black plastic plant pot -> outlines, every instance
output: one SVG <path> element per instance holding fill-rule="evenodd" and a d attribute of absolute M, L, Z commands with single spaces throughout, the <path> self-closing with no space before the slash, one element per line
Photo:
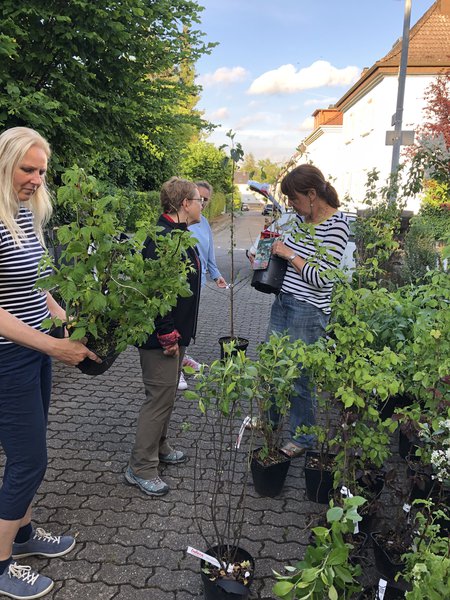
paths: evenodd
<path fill-rule="evenodd" d="M 103 362 L 98 363 L 88 358 L 86 358 L 77 365 L 77 367 L 82 373 L 87 375 L 94 376 L 100 375 L 104 373 L 111 367 L 118 357 L 120 355 L 117 353 L 111 353 L 105 357 L 101 357 Z"/>
<path fill-rule="evenodd" d="M 396 575 L 402 572 L 406 564 L 403 561 L 397 562 L 392 558 L 387 550 L 382 546 L 378 540 L 379 533 L 375 532 L 370 534 L 372 542 L 376 567 L 379 573 L 392 583 L 395 579 Z"/>
<path fill-rule="evenodd" d="M 365 587 L 356 598 L 356 600 L 379 600 L 378 586 L 377 584 L 371 586 Z M 405 598 L 405 592 L 388 585 L 387 585 L 385 589 L 384 600 L 399 600 Z"/>
<path fill-rule="evenodd" d="M 234 561 L 236 563 L 247 561 L 250 563 L 248 584 L 246 585 L 232 578 L 215 579 L 213 582 L 203 570 L 207 565 L 206 561 L 201 560 L 201 574 L 204 590 L 204 600 L 247 600 L 250 591 L 250 587 L 253 580 L 255 568 L 255 563 L 253 557 L 246 551 L 239 547 L 237 549 L 233 549 Z M 206 550 L 206 554 L 218 558 L 219 547 L 215 546 Z"/>
<path fill-rule="evenodd" d="M 249 340 L 244 338 L 235 336 L 233 337 L 227 336 L 219 338 L 221 356 L 221 360 L 227 357 L 224 348 L 224 344 L 228 344 L 234 340 L 235 345 L 231 353 L 232 356 L 237 354 L 241 350 L 246 352 L 249 342 Z"/>
<path fill-rule="evenodd" d="M 110 353 L 104 357 L 100 356 L 102 358 L 102 362 L 98 363 L 88 358 L 86 358 L 77 365 L 77 368 L 84 374 L 92 376 L 96 376 L 102 374 L 108 370 L 119 356 L 119 353 Z M 62 340 L 65 336 L 65 325 L 54 327 L 49 331 L 49 335 Z"/>
<path fill-rule="evenodd" d="M 416 449 L 418 448 L 418 445 L 414 439 L 412 440 L 406 435 L 405 435 L 400 428 L 399 435 L 399 445 L 398 450 L 401 457 L 405 459 L 410 459 L 415 456 Z"/>
<path fill-rule="evenodd" d="M 257 448 L 253 453 L 251 461 L 251 471 L 255 489 L 260 496 L 274 497 L 280 494 L 283 488 L 289 468 L 292 460 L 279 452 L 279 462 L 274 462 L 271 464 L 265 465 L 256 458 L 261 448 Z"/>
<path fill-rule="evenodd" d="M 320 456 L 318 452 L 308 451 L 305 455 L 305 465 L 304 470 L 305 476 L 306 492 L 307 498 L 311 501 L 323 504 L 328 504 L 330 494 L 333 489 L 333 474 L 330 468 L 320 468 Z M 311 460 L 314 460 L 315 458 L 319 466 L 310 466 Z"/>
<path fill-rule="evenodd" d="M 409 396 L 404 394 L 400 394 L 393 396 L 389 397 L 386 401 L 379 403 L 379 412 L 381 420 L 385 420 L 393 415 L 396 408 L 403 408 L 412 404 L 414 399 Z"/>
<path fill-rule="evenodd" d="M 407 476 L 412 480 L 412 485 L 409 498 L 409 502 L 412 502 L 417 499 L 427 499 L 430 495 L 434 486 L 434 482 L 429 474 L 425 473 L 421 470 L 417 460 L 411 459 L 408 461 Z"/>
<path fill-rule="evenodd" d="M 267 268 L 263 269 L 254 270 L 251 283 L 252 287 L 261 292 L 270 294 L 271 293 L 277 294 L 281 289 L 287 267 L 287 261 L 279 256 L 271 255 Z"/>
<path fill-rule="evenodd" d="M 369 471 L 357 479 L 357 482 L 360 487 L 367 491 L 371 498 L 371 499 L 375 499 L 379 497 L 384 487 L 385 481 L 385 472 L 378 470 L 372 470 L 374 471 Z"/>

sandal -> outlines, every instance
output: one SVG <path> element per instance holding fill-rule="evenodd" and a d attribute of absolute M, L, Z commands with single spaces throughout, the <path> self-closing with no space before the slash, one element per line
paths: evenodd
<path fill-rule="evenodd" d="M 292 442 L 288 442 L 279 450 L 288 457 L 291 458 L 296 458 L 302 456 L 308 449 L 304 447 L 299 446 L 296 444 Z"/>

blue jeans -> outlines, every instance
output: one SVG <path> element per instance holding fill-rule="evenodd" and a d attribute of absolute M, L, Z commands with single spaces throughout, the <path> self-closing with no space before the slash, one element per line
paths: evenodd
<path fill-rule="evenodd" d="M 47 461 L 46 432 L 51 389 L 51 358 L 44 354 L 15 344 L 0 345 L 0 444 L 4 449 L 6 460 L 3 478 L 3 484 L 0 490 L 0 519 L 17 520 L 22 518 L 30 505 L 46 471 Z"/>
<path fill-rule="evenodd" d="M 329 320 L 329 316 L 311 304 L 296 299 L 293 295 L 280 292 L 272 305 L 267 337 L 273 332 L 288 333 L 291 340 L 301 339 L 308 344 L 312 344 L 325 335 L 325 329 Z M 312 448 L 315 444 L 315 436 L 308 434 L 295 435 L 297 428 L 303 425 L 315 425 L 315 391 L 310 381 L 309 376 L 300 363 L 301 376 L 295 381 L 295 390 L 291 398 L 291 404 L 289 428 L 292 442 L 302 447 Z M 276 423 L 276 416 L 273 417 Z"/>

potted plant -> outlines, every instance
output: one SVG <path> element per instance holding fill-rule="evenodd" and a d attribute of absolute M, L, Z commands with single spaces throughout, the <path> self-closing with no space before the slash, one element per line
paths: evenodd
<path fill-rule="evenodd" d="M 225 156 L 224 167 L 227 167 L 231 161 L 231 192 L 227 198 L 227 209 L 230 214 L 230 248 L 229 252 L 230 256 L 230 276 L 229 280 L 230 300 L 230 306 L 229 310 L 230 320 L 230 324 L 229 335 L 223 336 L 218 340 L 221 348 L 221 357 L 224 358 L 224 344 L 229 344 L 232 340 L 234 343 L 233 347 L 229 347 L 229 352 L 235 352 L 239 350 L 246 350 L 249 340 L 240 336 L 235 334 L 235 294 L 237 290 L 237 286 L 240 282 L 236 280 L 235 261 L 235 256 L 234 252 L 235 246 L 235 216 L 236 206 L 234 196 L 235 192 L 234 179 L 237 163 L 243 158 L 244 154 L 241 144 L 234 141 L 235 135 L 230 129 L 226 134 L 230 141 L 229 144 L 225 144 L 220 147 L 220 151 L 227 147 L 229 148 L 229 156 Z"/>
<path fill-rule="evenodd" d="M 450 588 L 450 557 L 448 539 L 441 537 L 440 529 L 437 522 L 442 516 L 431 501 L 417 501 L 416 504 L 420 507 L 416 517 L 416 532 L 411 550 L 404 555 L 406 566 L 404 576 L 411 588 L 405 595 L 406 600 L 432 600 L 448 597 L 448 592 Z"/>
<path fill-rule="evenodd" d="M 195 389 L 185 392 L 186 399 L 198 402 L 202 420 L 195 453 L 194 502 L 194 517 L 206 548 L 205 553 L 195 553 L 202 556 L 201 570 L 206 599 L 219 599 L 236 600 L 247 597 L 255 568 L 254 561 L 240 545 L 246 507 L 247 483 L 252 445 L 252 435 L 249 442 L 242 443 L 245 426 L 244 418 L 252 404 L 254 377 L 254 367 L 243 351 L 239 351 L 233 355 L 229 352 L 230 348 L 225 346 L 226 358 L 214 361 L 209 367 L 203 365 L 197 377 Z M 205 514 L 204 505 L 210 508 L 209 514 Z M 206 500 L 197 502 L 201 497 Z"/>
<path fill-rule="evenodd" d="M 298 369 L 299 359 L 298 352 L 299 342 L 290 342 L 289 336 L 273 333 L 267 342 L 258 345 L 256 361 L 251 361 L 254 373 L 253 390 L 254 390 L 253 405 L 256 415 L 254 419 L 262 436 L 263 441 L 261 446 L 253 451 L 251 463 L 251 470 L 256 491 L 261 495 L 273 497 L 281 493 L 290 464 L 290 459 L 280 451 L 282 431 L 286 415 L 289 415 L 290 405 L 290 397 L 294 389 L 294 383 L 298 376 Z"/>
<path fill-rule="evenodd" d="M 179 257 L 191 243 L 189 235 L 159 236 L 155 226 L 139 230 L 132 236 L 125 235 L 116 218 L 120 198 L 105 193 L 102 185 L 94 178 L 88 175 L 81 169 L 74 167 L 63 175 L 63 186 L 58 189 L 58 203 L 64 207 L 70 206 L 76 214 L 76 220 L 59 228 L 57 234 L 59 242 L 64 248 L 58 265 L 53 265 L 53 274 L 38 281 L 39 287 L 51 290 L 56 289 L 65 306 L 67 317 L 66 327 L 69 334 L 75 341 L 87 337 L 87 345 L 105 361 L 99 365 L 90 361 L 80 366 L 84 373 L 96 375 L 111 365 L 115 357 L 129 345 L 142 343 L 154 329 L 154 320 L 158 315 L 166 313 L 175 304 L 177 296 L 187 293 L 185 266 Z M 158 243 L 159 258 L 151 261 L 143 258 L 141 251 L 148 235 L 154 236 Z M 47 326 L 62 326 L 60 320 L 48 320 Z M 47 255 L 43 266 L 53 263 Z"/>
<path fill-rule="evenodd" d="M 362 572 L 359 564 L 352 564 L 349 559 L 353 545 L 345 541 L 344 537 L 349 533 L 353 533 L 355 526 L 361 519 L 358 513 L 358 508 L 364 504 L 365 498 L 355 497 L 345 499 L 343 507 L 330 507 L 327 512 L 328 527 L 313 527 L 314 541 L 307 548 L 304 558 L 294 566 L 286 567 L 290 574 L 284 575 L 274 572 L 278 582 L 274 585 L 273 592 L 277 598 L 284 600 L 304 599 L 319 600 L 326 598 L 333 600 L 342 600 L 351 598 L 353 594 L 359 591 L 361 587 L 356 579 Z"/>

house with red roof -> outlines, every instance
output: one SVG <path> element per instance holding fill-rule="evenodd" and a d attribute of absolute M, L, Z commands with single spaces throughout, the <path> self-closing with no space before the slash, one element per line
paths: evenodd
<path fill-rule="evenodd" d="M 391 169 L 392 145 L 386 145 L 386 131 L 393 131 L 392 118 L 396 109 L 399 70 L 402 44 L 401 38 L 394 45 L 388 54 L 362 72 L 360 79 L 331 107 L 314 111 L 314 130 L 299 145 L 297 153 L 288 163 L 286 171 L 303 162 L 311 162 L 321 169 L 334 184 L 341 198 L 348 198 L 347 207 L 352 210 L 363 207 L 367 174 L 375 168 L 380 172 L 380 181 L 386 181 Z M 439 74 L 450 71 L 450 0 L 437 0 L 410 30 L 410 35 L 402 126 L 403 130 L 414 131 L 423 120 L 424 92 Z M 421 199 L 413 198 L 408 201 L 408 209 L 417 211 Z"/>

